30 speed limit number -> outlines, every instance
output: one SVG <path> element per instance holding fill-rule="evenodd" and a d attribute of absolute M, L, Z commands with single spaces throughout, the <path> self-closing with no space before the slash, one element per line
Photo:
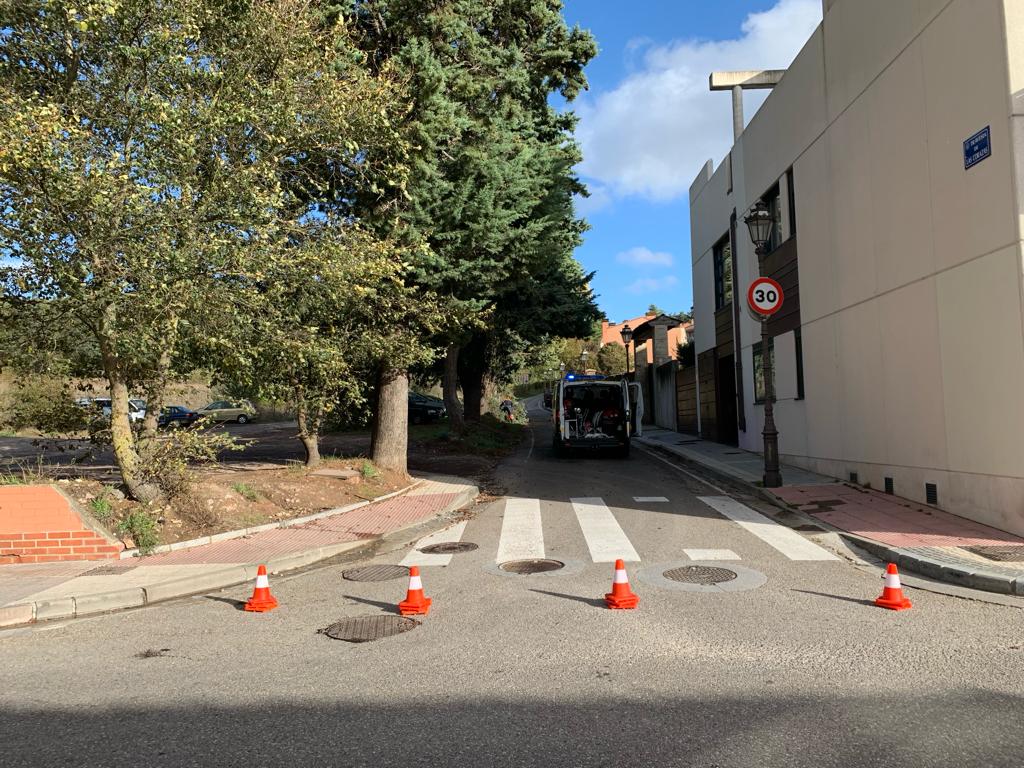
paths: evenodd
<path fill-rule="evenodd" d="M 753 311 L 763 316 L 771 316 L 781 309 L 784 297 L 781 285 L 773 279 L 765 277 L 759 277 L 752 282 L 748 290 L 748 304 Z"/>

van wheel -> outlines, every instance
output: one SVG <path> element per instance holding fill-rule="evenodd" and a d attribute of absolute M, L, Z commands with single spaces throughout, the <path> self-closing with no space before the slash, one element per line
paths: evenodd
<path fill-rule="evenodd" d="M 631 446 L 629 442 L 627 442 L 620 447 L 618 454 L 620 458 L 630 458 Z"/>
<path fill-rule="evenodd" d="M 561 458 L 565 456 L 565 451 L 563 445 L 557 439 L 553 439 L 552 444 L 552 452 L 555 458 Z"/>

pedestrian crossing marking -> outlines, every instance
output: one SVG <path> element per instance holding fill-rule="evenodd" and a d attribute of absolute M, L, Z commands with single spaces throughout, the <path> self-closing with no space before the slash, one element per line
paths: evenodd
<path fill-rule="evenodd" d="M 741 560 L 740 556 L 731 550 L 727 549 L 683 549 L 684 553 L 692 560 L 699 561 L 710 561 Z"/>
<path fill-rule="evenodd" d="M 444 543 L 460 542 L 469 521 L 462 521 L 450 527 L 433 533 L 417 541 L 413 548 L 399 564 L 405 566 L 446 566 L 450 564 L 453 554 L 431 554 L 419 552 L 419 549 L 433 545 Z"/>
<path fill-rule="evenodd" d="M 670 500 L 666 497 L 660 496 L 640 496 L 636 497 L 632 497 L 634 501 L 640 503 L 666 503 Z"/>
<path fill-rule="evenodd" d="M 601 498 L 592 497 L 570 499 L 594 563 L 613 562 L 617 559 L 639 562 L 640 558 L 630 541 L 610 510 Z"/>
<path fill-rule="evenodd" d="M 698 499 L 729 519 L 732 520 L 791 560 L 816 561 L 839 560 L 837 556 L 817 545 L 790 529 L 785 527 L 737 501 L 726 496 L 697 497 Z"/>
<path fill-rule="evenodd" d="M 499 542 L 496 562 L 500 563 L 512 560 L 541 559 L 545 557 L 544 541 L 539 499 L 510 498 L 506 500 L 504 517 Z"/>

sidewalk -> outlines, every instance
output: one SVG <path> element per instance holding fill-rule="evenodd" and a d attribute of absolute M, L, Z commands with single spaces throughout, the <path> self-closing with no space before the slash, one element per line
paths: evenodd
<path fill-rule="evenodd" d="M 336 514 L 321 513 L 305 524 L 267 530 L 247 536 L 153 556 L 100 562 L 78 561 L 21 564 L 0 567 L 0 628 L 47 619 L 67 618 L 144 605 L 171 598 L 216 589 L 253 580 L 259 563 L 266 564 L 272 574 L 302 567 L 363 546 L 389 534 L 466 506 L 478 495 L 478 488 L 461 478 L 431 475 L 418 478 L 418 482 L 406 493 L 370 504 L 337 510 Z"/>
<path fill-rule="evenodd" d="M 638 443 L 664 450 L 750 486 L 751 490 L 775 504 L 795 509 L 811 516 L 825 527 L 836 530 L 850 543 L 884 560 L 928 577 L 967 587 L 1005 594 L 1024 596 L 1024 539 L 926 505 L 817 474 L 788 465 L 782 465 L 783 488 L 765 490 L 761 485 L 763 462 L 762 455 L 663 429 L 645 427 L 643 437 L 635 439 Z"/>

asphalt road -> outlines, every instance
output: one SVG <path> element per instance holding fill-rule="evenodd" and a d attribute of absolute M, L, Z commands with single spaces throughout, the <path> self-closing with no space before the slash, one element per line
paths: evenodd
<path fill-rule="evenodd" d="M 548 425 L 538 415 L 534 435 L 501 469 L 501 480 L 516 502 L 501 500 L 479 510 L 460 538 L 480 547 L 422 571 L 425 588 L 435 603 L 420 627 L 402 635 L 360 645 L 332 640 L 316 631 L 343 617 L 388 614 L 405 594 L 405 581 L 351 582 L 334 566 L 271 581 L 280 609 L 260 616 L 237 610 L 248 588 L 189 599 L 155 608 L 79 621 L 46 630 L 0 636 L 0 766 L 106 765 L 569 766 L 699 766 L 720 768 L 862 766 L 1019 766 L 1023 764 L 1024 612 L 1015 608 L 907 589 L 915 608 L 897 614 L 870 605 L 881 589 L 879 573 L 844 560 L 795 560 L 700 500 L 718 492 L 637 450 L 630 459 L 592 457 L 552 458 Z M 645 577 L 689 561 L 685 549 L 729 549 L 741 559 L 715 563 L 763 574 L 765 584 L 745 591 L 700 593 L 667 588 Z M 627 564 L 640 605 L 635 611 L 608 611 L 599 598 L 610 589 L 612 565 L 599 560 L 624 538 L 641 560 Z M 568 563 L 564 570 L 524 577 L 496 573 L 499 552 L 538 550 L 536 509 L 540 516 L 544 555 Z M 407 546 L 377 555 L 375 562 L 399 563 L 411 550 Z M 590 499 L 577 515 L 569 499 Z M 666 502 L 633 500 L 661 496 Z"/>

